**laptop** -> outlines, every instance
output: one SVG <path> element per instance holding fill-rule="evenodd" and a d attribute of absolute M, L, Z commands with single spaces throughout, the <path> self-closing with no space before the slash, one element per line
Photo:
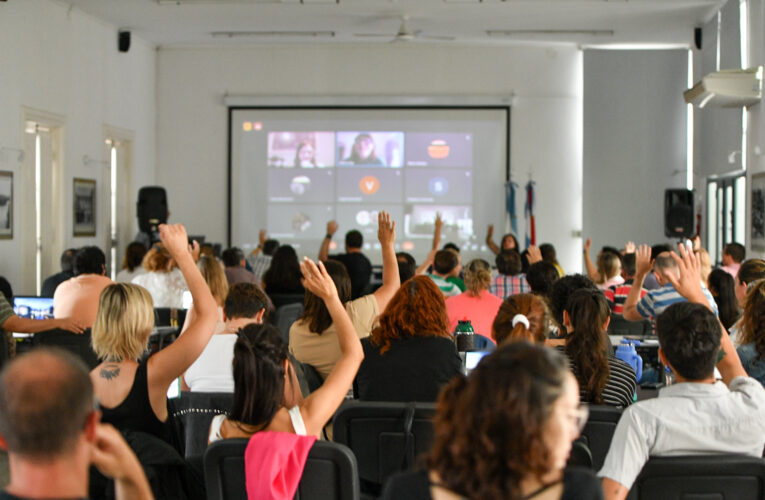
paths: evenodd
<path fill-rule="evenodd" d="M 460 353 L 460 355 L 463 359 L 463 364 L 464 372 L 467 376 L 478 364 L 482 358 L 492 351 L 469 351 Z"/>
<path fill-rule="evenodd" d="M 14 314 L 21 318 L 30 319 L 49 319 L 54 317 L 53 310 L 53 298 L 32 296 L 14 296 L 13 305 Z"/>

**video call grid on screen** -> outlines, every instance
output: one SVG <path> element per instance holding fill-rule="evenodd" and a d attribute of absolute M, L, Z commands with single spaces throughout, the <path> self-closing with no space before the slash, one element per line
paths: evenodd
<path fill-rule="evenodd" d="M 340 228 L 333 242 L 339 246 L 334 251 L 341 252 L 344 233 L 356 228 L 364 234 L 365 250 L 377 250 L 377 211 L 388 210 L 397 222 L 397 249 L 411 252 L 419 261 L 429 252 L 436 213 L 440 213 L 444 221 L 443 242 L 453 241 L 462 247 L 466 255 L 483 253 L 486 224 L 503 227 L 504 203 L 504 182 L 507 166 L 507 128 L 509 107 L 490 108 L 282 109 L 262 108 L 231 109 L 231 194 L 230 203 L 231 243 L 248 251 L 257 245 L 259 229 L 265 228 L 269 235 L 295 247 L 300 255 L 316 256 L 329 220 L 337 220 Z M 380 262 L 379 252 L 368 255 L 376 263 Z"/>

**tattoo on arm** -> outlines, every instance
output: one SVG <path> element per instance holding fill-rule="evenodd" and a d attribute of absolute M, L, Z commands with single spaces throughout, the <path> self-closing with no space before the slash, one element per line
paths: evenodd
<path fill-rule="evenodd" d="M 107 364 L 103 367 L 102 367 L 99 373 L 100 377 L 107 380 L 111 380 L 115 378 L 119 375 L 120 371 L 119 365 L 113 364 Z"/>

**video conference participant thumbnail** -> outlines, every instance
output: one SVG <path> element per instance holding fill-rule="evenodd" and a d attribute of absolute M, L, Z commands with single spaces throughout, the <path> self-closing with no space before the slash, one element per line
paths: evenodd
<path fill-rule="evenodd" d="M 268 166 L 279 168 L 320 168 L 333 167 L 335 163 L 334 151 L 335 141 L 335 132 L 312 131 L 308 132 L 286 131 L 282 132 L 268 132 Z"/>
<path fill-rule="evenodd" d="M 355 132 L 343 131 L 336 133 L 338 166 L 382 166 L 398 168 L 403 167 L 404 143 L 404 132 Z"/>
<path fill-rule="evenodd" d="M 473 162 L 473 146 L 472 135 L 467 133 L 454 133 L 408 132 L 406 136 L 406 166 L 411 167 L 427 167 L 431 166 L 442 167 L 455 167 L 472 168 Z"/>

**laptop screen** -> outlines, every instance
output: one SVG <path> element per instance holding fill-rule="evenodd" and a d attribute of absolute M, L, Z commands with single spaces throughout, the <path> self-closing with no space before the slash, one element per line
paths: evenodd
<path fill-rule="evenodd" d="M 53 318 L 53 298 L 30 296 L 14 296 L 13 307 L 14 312 L 19 318 L 34 319 L 46 319 Z"/>

